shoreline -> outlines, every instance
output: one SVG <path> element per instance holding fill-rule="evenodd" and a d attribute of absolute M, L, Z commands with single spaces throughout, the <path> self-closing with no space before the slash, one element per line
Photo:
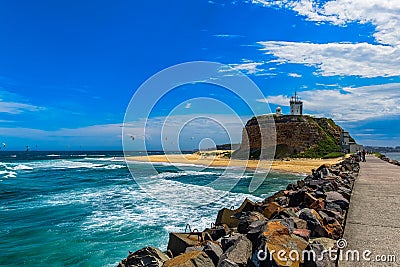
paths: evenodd
<path fill-rule="evenodd" d="M 271 161 L 269 160 L 244 160 L 224 158 L 216 156 L 202 156 L 195 153 L 193 154 L 171 154 L 159 155 L 137 156 L 132 156 L 126 157 L 126 161 L 160 163 L 181 164 L 195 165 L 201 167 L 216 167 L 222 168 L 226 167 L 233 168 L 244 168 L 250 171 L 271 171 L 281 173 L 305 175 L 311 174 L 312 169 L 316 169 L 322 165 L 331 166 L 339 163 L 343 161 L 343 157 L 327 159 L 289 158 Z"/>

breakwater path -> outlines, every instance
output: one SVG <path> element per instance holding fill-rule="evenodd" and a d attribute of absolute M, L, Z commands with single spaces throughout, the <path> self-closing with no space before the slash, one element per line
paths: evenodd
<path fill-rule="evenodd" d="M 400 167 L 386 162 L 371 155 L 367 155 L 366 162 L 360 162 L 360 173 L 354 184 L 346 225 L 344 232 L 344 238 L 347 242 L 347 247 L 343 250 L 359 250 L 360 262 L 358 263 L 344 259 L 339 262 L 339 267 L 350 266 L 400 266 Z M 366 257 L 368 260 L 363 259 L 363 253 L 370 254 L 364 250 L 372 251 L 370 255 Z M 395 256 L 397 262 L 393 262 L 393 255 Z"/>

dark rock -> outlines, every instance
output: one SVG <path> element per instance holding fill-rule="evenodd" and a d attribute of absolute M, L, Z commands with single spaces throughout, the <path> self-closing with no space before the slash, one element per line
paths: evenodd
<path fill-rule="evenodd" d="M 288 184 L 288 187 L 287 185 L 286 190 L 297 190 L 297 186 L 294 184 Z"/>
<path fill-rule="evenodd" d="M 238 226 L 239 222 L 239 221 L 234 215 L 238 213 L 246 212 L 255 210 L 258 206 L 252 201 L 247 198 L 246 198 L 239 208 L 234 210 L 225 208 L 221 209 L 218 213 L 215 225 L 221 225 L 225 224 L 229 227 L 234 228 Z"/>
<path fill-rule="evenodd" d="M 325 199 L 326 196 L 325 196 L 324 192 L 320 191 L 321 190 L 316 190 L 315 193 L 315 197 L 317 198 L 321 198 Z"/>
<path fill-rule="evenodd" d="M 275 201 L 275 199 L 280 197 L 285 196 L 285 190 L 281 190 L 279 191 L 273 195 L 265 199 L 264 199 L 262 203 L 265 204 L 267 204 L 271 202 Z"/>
<path fill-rule="evenodd" d="M 341 225 L 343 221 L 343 217 L 340 214 L 339 212 L 336 212 L 328 210 L 324 209 L 326 210 L 322 210 L 318 211 L 318 213 L 321 217 L 323 219 L 327 217 L 332 217 L 336 219 Z"/>
<path fill-rule="evenodd" d="M 158 267 L 162 266 L 165 261 L 169 260 L 169 257 L 164 253 L 158 249 L 153 247 L 145 247 L 133 253 L 130 253 L 127 258 L 121 261 L 118 266 L 121 267 Z"/>
<path fill-rule="evenodd" d="M 344 209 L 348 209 L 349 205 L 349 201 L 345 198 L 344 199 L 343 195 L 337 192 L 326 192 L 326 201 L 332 203 L 336 204 L 340 206 L 342 210 Z"/>
<path fill-rule="evenodd" d="M 249 226 L 252 222 L 260 220 L 266 220 L 266 219 L 261 213 L 252 211 L 254 212 L 241 213 L 239 219 L 240 221 L 237 228 L 237 231 L 242 234 L 246 234 L 248 232 L 249 228 Z"/>
<path fill-rule="evenodd" d="M 332 183 L 329 183 L 322 185 L 322 189 L 326 194 L 326 192 L 330 192 L 335 190 L 334 185 L 333 187 Z"/>
<path fill-rule="evenodd" d="M 351 193 L 351 189 L 350 189 L 342 186 L 338 188 L 338 192 L 345 198 L 348 200 L 350 200 Z"/>
<path fill-rule="evenodd" d="M 292 217 L 297 217 L 296 213 L 297 209 L 293 208 L 285 208 L 283 209 L 279 212 L 278 216 L 274 216 L 278 219 L 282 219 Z"/>
<path fill-rule="evenodd" d="M 300 180 L 298 181 L 297 182 L 297 187 L 300 188 L 304 187 L 306 184 L 304 180 Z"/>
<path fill-rule="evenodd" d="M 227 237 L 225 237 L 221 238 L 221 244 L 223 251 L 225 251 L 231 247 L 236 241 L 238 239 L 242 236 L 244 236 L 241 234 L 237 234 Z"/>
<path fill-rule="evenodd" d="M 304 195 L 304 204 L 308 207 L 314 202 L 318 200 L 313 196 L 313 195 L 308 192 L 305 192 Z"/>
<path fill-rule="evenodd" d="M 231 260 L 226 259 L 225 260 L 221 262 L 218 266 L 219 267 L 239 267 L 239 265 L 235 263 L 230 261 Z"/>
<path fill-rule="evenodd" d="M 279 204 L 280 206 L 285 207 L 289 205 L 289 198 L 285 196 L 282 196 L 277 198 L 276 197 L 275 202 Z"/>
<path fill-rule="evenodd" d="M 221 225 L 219 225 L 212 228 L 207 228 L 203 231 L 205 232 L 211 235 L 212 240 L 217 240 L 222 237 L 228 235 L 231 231 L 227 225 L 225 224 Z"/>
<path fill-rule="evenodd" d="M 223 251 L 221 247 L 217 244 L 213 242 L 209 241 L 208 241 L 204 247 L 203 250 L 209 257 L 213 262 L 216 266 L 217 265 L 220 257 L 223 253 Z"/>
<path fill-rule="evenodd" d="M 237 264 L 237 266 L 241 267 L 245 267 L 250 260 L 252 255 L 252 243 L 246 236 L 242 235 L 235 240 L 234 244 L 227 249 L 221 256 L 218 263 L 218 266 L 229 266 L 228 263 L 233 263 Z"/>
<path fill-rule="evenodd" d="M 304 200 L 305 190 L 303 189 L 300 190 L 292 192 L 289 192 L 288 199 L 289 197 L 289 206 L 291 207 L 295 207 L 300 205 Z"/>
<path fill-rule="evenodd" d="M 257 245 L 259 236 L 264 232 L 267 222 L 268 221 L 260 220 L 258 221 L 252 222 L 249 227 L 249 231 L 247 233 L 247 237 L 252 243 L 252 248 L 255 249 Z"/>
<path fill-rule="evenodd" d="M 342 208 L 338 204 L 331 202 L 326 202 L 325 209 L 333 212 L 337 212 L 341 214 L 343 214 L 343 212 Z"/>
<path fill-rule="evenodd" d="M 327 233 L 326 229 L 322 226 L 322 219 L 316 211 L 312 209 L 305 208 L 299 211 L 299 218 L 305 220 L 307 223 L 307 229 L 311 231 L 311 236 L 314 237 L 326 237 Z"/>

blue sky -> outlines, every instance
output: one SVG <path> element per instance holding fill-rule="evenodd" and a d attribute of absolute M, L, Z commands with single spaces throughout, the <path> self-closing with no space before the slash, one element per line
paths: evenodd
<path fill-rule="evenodd" d="M 296 90 L 304 102 L 305 113 L 331 117 L 352 134 L 359 143 L 370 145 L 400 145 L 400 33 L 400 2 L 387 0 L 281 1 L 255 0 L 249 1 L 63 1 L 0 1 L 0 142 L 5 142 L 9 150 L 23 150 L 26 145 L 43 150 L 72 149 L 121 149 L 121 126 L 129 101 L 139 86 L 154 74 L 173 65 L 190 61 L 212 61 L 227 64 L 249 76 L 263 92 L 264 98 L 254 99 L 254 105 L 269 103 L 272 111 L 279 105 L 288 113 L 288 99 Z M 191 84 L 167 95 L 156 106 L 149 121 L 150 136 L 146 136 L 150 149 L 158 149 L 160 123 L 176 105 L 184 103 L 183 111 L 174 114 L 176 120 L 184 122 L 190 116 L 209 113 L 216 114 L 222 125 L 226 124 L 237 132 L 231 141 L 240 142 L 241 125 L 231 125 L 231 114 L 223 109 L 194 105 L 192 99 L 198 97 L 213 97 L 235 107 L 235 113 L 246 121 L 253 115 L 247 108 L 221 88 L 203 84 Z M 184 131 L 189 138 L 181 144 L 183 149 L 194 149 L 203 138 L 214 138 L 215 142 L 226 142 L 226 134 L 208 130 L 214 125 L 199 121 Z"/>

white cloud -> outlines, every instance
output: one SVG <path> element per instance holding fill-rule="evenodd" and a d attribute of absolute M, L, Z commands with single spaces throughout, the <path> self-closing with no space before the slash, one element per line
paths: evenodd
<path fill-rule="evenodd" d="M 386 0 L 333 0 L 322 4 L 315 0 L 284 0 L 280 1 L 264 0 L 253 0 L 252 3 L 270 7 L 291 9 L 308 20 L 318 23 L 328 23 L 343 26 L 351 22 L 363 24 L 370 23 L 375 26 L 374 38 L 380 44 L 356 43 L 332 43 L 320 44 L 301 42 L 284 42 L 274 41 L 258 42 L 263 46 L 266 53 L 274 55 L 279 63 L 297 63 L 317 67 L 317 73 L 325 76 L 340 75 L 356 75 L 364 77 L 395 76 L 400 75 L 400 1 Z"/>
<path fill-rule="evenodd" d="M 0 113 L 19 114 L 28 111 L 37 111 L 44 110 L 44 108 L 28 104 L 21 103 L 15 102 L 4 102 L 4 101 L 0 99 Z"/>
<path fill-rule="evenodd" d="M 351 87 L 340 90 L 312 90 L 299 92 L 303 102 L 305 111 L 320 116 L 330 117 L 338 121 L 358 121 L 370 119 L 376 119 L 388 116 L 400 116 L 400 83 L 393 83 L 391 84 L 377 85 L 352 88 Z M 279 95 L 277 96 L 270 96 L 265 99 L 259 99 L 258 102 L 266 102 L 284 106 L 289 106 L 289 96 Z"/>
<path fill-rule="evenodd" d="M 223 38 L 238 38 L 243 37 L 242 35 L 228 34 L 217 34 L 213 35 L 214 37 Z"/>
<path fill-rule="evenodd" d="M 224 68 L 220 69 L 220 72 L 227 72 L 227 75 L 229 75 L 238 71 L 244 72 L 246 74 L 258 75 L 265 74 L 264 69 L 258 67 L 264 64 L 264 62 L 252 62 L 247 60 L 243 60 L 243 63 L 239 64 L 230 64 L 228 65 L 232 68 Z"/>
<path fill-rule="evenodd" d="M 301 74 L 295 73 L 289 73 L 288 76 L 295 78 L 300 78 L 303 76 Z"/>
<path fill-rule="evenodd" d="M 0 113 L 17 114 L 19 114 L 25 112 L 31 112 L 38 111 L 46 109 L 45 108 L 33 105 L 27 103 L 23 103 L 23 101 L 20 101 L 21 97 L 15 94 L 8 92 L 4 90 L 0 90 Z"/>
<path fill-rule="evenodd" d="M 264 47 L 260 50 L 264 50 L 266 54 L 271 54 L 278 58 L 273 62 L 282 63 L 292 63 L 301 64 L 317 68 L 317 73 L 324 76 L 343 75 L 341 76 L 352 75 L 367 77 L 390 76 L 400 76 L 400 49 L 391 46 L 375 45 L 364 43 L 351 44 L 349 43 L 332 43 L 322 44 L 295 42 L 268 41 L 266 42 L 258 42 Z"/>

